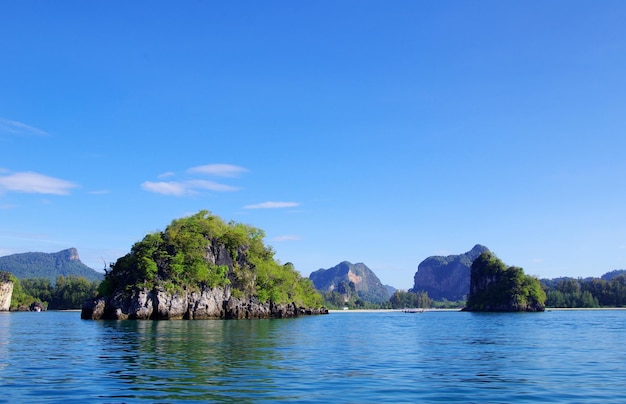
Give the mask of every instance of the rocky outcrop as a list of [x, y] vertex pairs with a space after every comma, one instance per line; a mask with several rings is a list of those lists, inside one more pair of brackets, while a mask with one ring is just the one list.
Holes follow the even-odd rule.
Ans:
[[463, 254], [444, 256], [432, 256], [427, 258], [419, 264], [418, 269], [414, 277], [414, 285], [411, 291], [416, 292], [427, 292], [430, 298], [436, 300], [441, 300], [445, 299], [451, 301], [465, 300], [469, 292], [470, 278], [470, 268], [473, 262], [481, 253], [489, 251], [488, 248], [481, 245], [475, 245], [471, 250]]
[[277, 304], [261, 302], [257, 298], [241, 299], [233, 297], [229, 288], [206, 288], [199, 291], [170, 293], [162, 289], [135, 289], [129, 293], [118, 293], [110, 297], [102, 297], [85, 301], [80, 318], [97, 320], [101, 319], [120, 320], [130, 319], [141, 320], [163, 320], [186, 319], [190, 320], [211, 319], [259, 319], [296, 317], [302, 315], [329, 314], [325, 308], [317, 309], [309, 309], [297, 307], [294, 303], [288, 304]]
[[344, 261], [333, 267], [328, 269], [320, 269], [310, 274], [309, 278], [314, 284], [317, 290], [324, 292], [338, 292], [343, 295], [348, 299], [352, 293], [356, 293], [361, 299], [367, 302], [380, 303], [388, 300], [391, 296], [387, 287], [383, 285], [374, 272], [362, 263], [353, 264], [347, 261]]
[[471, 267], [471, 274], [470, 291], [465, 311], [496, 312], [539, 312], [545, 310], [546, 295], [541, 286], [539, 280], [534, 277], [525, 275], [522, 268], [513, 266], [507, 267], [503, 262], [490, 252], [485, 252], [474, 261]]
[[9, 281], [0, 281], [0, 311], [9, 311], [11, 303], [13, 288], [14, 287], [13, 282]]

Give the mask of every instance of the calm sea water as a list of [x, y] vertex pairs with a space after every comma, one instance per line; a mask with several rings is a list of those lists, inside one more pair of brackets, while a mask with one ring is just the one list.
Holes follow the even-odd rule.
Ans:
[[386, 313], [333, 313], [329, 315], [285, 320], [221, 321], [83, 321], [77, 312], [0, 313], [0, 402], [107, 402], [243, 402], [278, 401], [356, 403], [393, 402], [580, 402], [626, 402], [626, 311], [553, 311], [544, 313], [480, 314], [457, 312], [427, 312], [422, 314]]

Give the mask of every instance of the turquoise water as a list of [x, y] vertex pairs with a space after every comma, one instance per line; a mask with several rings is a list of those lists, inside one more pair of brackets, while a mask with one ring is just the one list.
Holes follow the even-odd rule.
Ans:
[[386, 313], [343, 313], [283, 320], [199, 321], [84, 321], [77, 312], [0, 313], [0, 402], [171, 402], [186, 401], [209, 402], [244, 402], [279, 401], [357, 403], [390, 402], [560, 402], [573, 403], [596, 402], [626, 402], [626, 311], [555, 311], [542, 313], [482, 314], [459, 312], [427, 312], [422, 314]]

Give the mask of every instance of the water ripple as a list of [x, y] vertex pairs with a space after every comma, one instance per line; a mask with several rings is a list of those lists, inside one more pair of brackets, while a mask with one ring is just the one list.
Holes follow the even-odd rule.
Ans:
[[101, 402], [105, 403], [150, 402], [243, 402], [282, 401], [350, 403], [419, 402], [509, 403], [514, 402], [626, 402], [626, 392], [622, 387], [626, 374], [626, 349], [622, 343], [626, 324], [626, 311], [558, 311], [547, 313], [521, 314], [478, 314], [454, 312], [430, 312], [418, 315], [398, 313], [345, 313], [286, 320], [220, 321], [81, 321], [77, 312], [0, 313], [0, 385], [4, 402]]

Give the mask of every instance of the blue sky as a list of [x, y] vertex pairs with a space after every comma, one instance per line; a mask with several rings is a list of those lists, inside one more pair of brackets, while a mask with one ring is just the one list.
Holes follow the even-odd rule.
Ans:
[[626, 3], [619, 1], [477, 1], [348, 1], [144, 2], [21, 1], [0, 3], [0, 255], [32, 251], [53, 252], [76, 246], [83, 262], [96, 269], [128, 252], [146, 233], [164, 229], [171, 220], [206, 209], [223, 218], [262, 228], [281, 262], [293, 262], [303, 276], [345, 260], [366, 263], [386, 285], [410, 289], [418, 264], [428, 256], [464, 253], [480, 242], [506, 262], [539, 277], [594, 276], [626, 267]]

